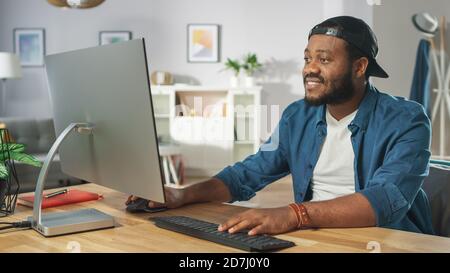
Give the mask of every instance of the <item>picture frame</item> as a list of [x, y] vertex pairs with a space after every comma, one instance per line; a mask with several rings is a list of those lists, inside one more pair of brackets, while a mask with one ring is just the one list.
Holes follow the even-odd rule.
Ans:
[[220, 61], [220, 25], [216, 24], [187, 24], [187, 61], [190, 63], [216, 63]]
[[13, 31], [14, 53], [18, 55], [22, 66], [37, 67], [44, 66], [45, 46], [45, 28], [15, 28]]
[[99, 34], [99, 45], [104, 45], [116, 43], [118, 42], [127, 41], [132, 39], [132, 32], [130, 31], [100, 31]]

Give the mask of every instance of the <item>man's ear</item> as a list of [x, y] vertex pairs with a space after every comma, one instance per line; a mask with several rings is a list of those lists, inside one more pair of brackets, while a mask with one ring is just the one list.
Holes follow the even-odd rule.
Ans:
[[362, 57], [354, 61], [354, 70], [357, 78], [364, 77], [365, 77], [365, 73], [367, 69], [369, 62], [368, 58], [366, 57]]

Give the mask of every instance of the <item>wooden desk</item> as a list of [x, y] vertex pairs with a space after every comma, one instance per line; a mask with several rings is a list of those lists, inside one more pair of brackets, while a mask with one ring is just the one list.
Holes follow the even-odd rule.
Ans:
[[[124, 203], [128, 195], [92, 184], [87, 184], [73, 187], [85, 190], [101, 193], [105, 196], [104, 200], [83, 203], [45, 210], [45, 212], [70, 210], [84, 208], [96, 208], [115, 217], [117, 224], [116, 228], [69, 235], [51, 238], [45, 238], [33, 230], [9, 231], [0, 232], [0, 252], [70, 252], [73, 246], [79, 246], [81, 252], [223, 252], [241, 252], [240, 250], [228, 247], [176, 233], [156, 227], [146, 219], [152, 215], [184, 215], [218, 223], [223, 221], [233, 214], [243, 211], [245, 208], [217, 203], [198, 204], [164, 212], [151, 214], [147, 213], [134, 214], [126, 213]], [[426, 235], [381, 228], [354, 228], [352, 229], [327, 229], [298, 231], [276, 236], [295, 242], [297, 246], [281, 251], [285, 252], [372, 252], [368, 248], [368, 244], [380, 247], [380, 252], [450, 252], [450, 238]], [[32, 213], [31, 209], [18, 205], [14, 215], [1, 219], [0, 221], [18, 221], [22, 220]]]

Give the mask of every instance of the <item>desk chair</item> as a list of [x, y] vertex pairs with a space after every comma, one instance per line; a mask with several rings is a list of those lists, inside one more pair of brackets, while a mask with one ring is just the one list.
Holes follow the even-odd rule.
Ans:
[[430, 203], [432, 216], [433, 227], [436, 235], [450, 237], [450, 162], [446, 161], [432, 161], [430, 163], [430, 169], [428, 177], [425, 180], [422, 187], [426, 193]]

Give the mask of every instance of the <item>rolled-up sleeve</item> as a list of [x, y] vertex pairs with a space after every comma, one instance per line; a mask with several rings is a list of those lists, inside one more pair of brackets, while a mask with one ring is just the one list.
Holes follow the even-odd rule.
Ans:
[[390, 145], [382, 164], [376, 171], [373, 177], [367, 182], [367, 187], [360, 192], [368, 199], [375, 213], [377, 222], [377, 226], [384, 226], [396, 222], [406, 216], [422, 185], [424, 178], [428, 175], [430, 152], [429, 148], [431, 136], [430, 121], [421, 108], [417, 108], [407, 121], [402, 121], [401, 130], [392, 145]]
[[287, 156], [288, 131], [287, 123], [282, 114], [282, 118], [271, 136], [260, 148], [257, 153], [248, 157], [244, 160], [226, 168], [214, 176], [222, 181], [228, 188], [232, 197], [230, 202], [248, 200], [254, 196], [256, 192], [260, 190], [270, 183], [279, 179], [290, 173]]

